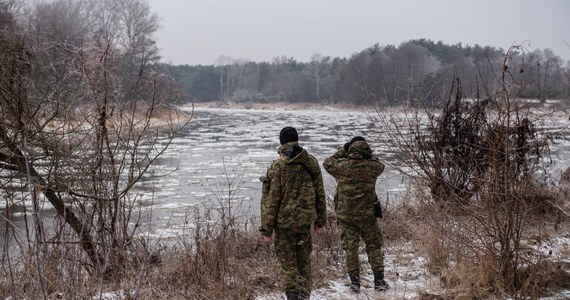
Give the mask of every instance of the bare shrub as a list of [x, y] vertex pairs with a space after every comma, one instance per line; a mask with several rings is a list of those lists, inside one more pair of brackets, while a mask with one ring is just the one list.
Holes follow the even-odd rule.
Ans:
[[[138, 284], [139, 294], [143, 298], [198, 299], [254, 299], [254, 288], [270, 287], [275, 284], [276, 277], [268, 275], [274, 272], [274, 258], [268, 246], [263, 244], [254, 233], [250, 225], [248, 229], [224, 226], [218, 222], [212, 223], [208, 212], [201, 216], [195, 211], [195, 217], [191, 218], [191, 223], [196, 225], [193, 231], [179, 246], [167, 247], [160, 259], [160, 264], [148, 266], [142, 281]], [[154, 294], [152, 286], [161, 286], [160, 293]]]
[[415, 201], [408, 195], [401, 202], [389, 207], [383, 208], [383, 217], [382, 222], [380, 222], [383, 235], [383, 239], [395, 243], [405, 241], [414, 240], [419, 235], [418, 230], [421, 226], [420, 225], [425, 217], [423, 215], [429, 213], [425, 211], [419, 211]]
[[313, 250], [311, 260], [311, 264], [313, 275], [313, 284], [315, 288], [325, 286], [329, 280], [345, 275], [344, 268], [344, 252], [340, 244], [339, 231], [338, 223], [329, 207], [328, 209], [329, 216], [327, 219], [327, 223], [318, 234], [313, 234]]
[[539, 110], [534, 104], [510, 99], [511, 90], [519, 88], [510, 75], [509, 53], [518, 47], [514, 46], [509, 50], [501, 67], [502, 73], [495, 75], [501, 89], [483, 100], [463, 100], [460, 80], [456, 80], [441, 110], [419, 109], [404, 117], [403, 124], [398, 114], [385, 114], [377, 108], [378, 131], [401, 150], [400, 157], [405, 167], [399, 170], [411, 176], [419, 195], [416, 205], [418, 220], [424, 224], [417, 229], [429, 261], [427, 267], [433, 273], [441, 275], [443, 284], [459, 296], [482, 298], [492, 295], [520, 295], [533, 298], [545, 294], [547, 289], [537, 289], [536, 280], [545, 268], [551, 268], [546, 257], [536, 248], [523, 246], [530, 241], [542, 242], [546, 237], [545, 217], [560, 223], [560, 200], [556, 191], [552, 190], [548, 168], [551, 136], [543, 127], [552, 112]]
[[[84, 282], [94, 280], [102, 287], [107, 279], [120, 278], [134, 266], [138, 266], [137, 255], [131, 255], [145, 246], [135, 237], [140, 225], [141, 209], [140, 195], [130, 192], [137, 183], [162, 174], [150, 172], [154, 163], [168, 147], [172, 139], [190, 119], [170, 105], [176, 98], [169, 76], [150, 66], [157, 59], [149, 36], [156, 27], [145, 2], [136, 0], [89, 2], [96, 7], [83, 6], [88, 2], [56, 1], [39, 5], [36, 17], [41, 18], [40, 11], [51, 5], [71, 5], [93, 22], [79, 44], [68, 42], [53, 32], [46, 31], [33, 25], [19, 27], [12, 23], [0, 31], [0, 195], [6, 204], [6, 229], [2, 266], [11, 279], [5, 283], [14, 298], [44, 298], [56, 291], [62, 292], [66, 298], [76, 298]], [[132, 29], [137, 33], [121, 31], [129, 20], [119, 18], [138, 14]], [[97, 13], [118, 18], [97, 23]], [[27, 269], [26, 280], [17, 280], [20, 267]], [[156, 125], [156, 116], [161, 116], [162, 138]]]

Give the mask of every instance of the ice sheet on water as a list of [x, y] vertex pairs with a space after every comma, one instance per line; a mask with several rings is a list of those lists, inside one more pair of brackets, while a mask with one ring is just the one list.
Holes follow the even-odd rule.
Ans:
[[[398, 165], [398, 152], [388, 141], [376, 140], [377, 135], [372, 134], [374, 122], [368, 113], [359, 111], [313, 110], [257, 110], [202, 108], [196, 107], [194, 111], [195, 119], [181, 135], [175, 138], [160, 162], [168, 163], [165, 168], [179, 166], [174, 173], [153, 183], [153, 191], [154, 203], [161, 203], [163, 209], [169, 208], [161, 202], [179, 202], [179, 198], [201, 206], [220, 198], [219, 195], [226, 194], [228, 189], [236, 189], [242, 200], [252, 202], [245, 204], [251, 207], [257, 207], [261, 188], [259, 177], [264, 175], [272, 160], [277, 159], [278, 133], [283, 126], [294, 126], [298, 130], [301, 144], [321, 162], [352, 137], [358, 134], [367, 137], [376, 153], [388, 166], [377, 182], [377, 191], [382, 199], [389, 199], [392, 203], [408, 191], [408, 186], [393, 166], [410, 171], [406, 166]], [[544, 120], [541, 126], [555, 132], [563, 132], [568, 131], [569, 124], [566, 116], [562, 115], [555, 121]], [[556, 151], [570, 145], [569, 139], [559, 139], [559, 145], [554, 145], [552, 153], [561, 156], [556, 160], [562, 169], [566, 161], [570, 162], [565, 151]], [[323, 171], [323, 177], [327, 185], [334, 185], [334, 179]], [[405, 113], [392, 113], [395, 120], [405, 120]], [[259, 213], [254, 208], [253, 213]]]
[[[257, 207], [261, 188], [259, 177], [264, 175], [272, 160], [277, 159], [278, 135], [281, 128], [289, 125], [298, 128], [301, 146], [305, 148], [321, 162], [354, 136], [361, 135], [368, 139], [376, 153], [388, 166], [377, 182], [377, 190], [382, 199], [389, 199], [395, 201], [408, 190], [400, 175], [392, 166], [398, 163], [396, 150], [387, 141], [377, 140], [371, 130], [378, 130], [367, 112], [343, 110], [261, 110], [194, 108], [195, 120], [173, 140], [169, 148], [157, 163], [155, 170], [159, 175], [173, 171], [170, 175], [139, 183], [137, 187], [142, 194], [141, 202], [147, 205], [154, 205], [161, 210], [160, 215], [169, 214], [168, 210], [179, 210], [180, 201], [190, 205], [203, 205], [209, 200], [215, 200], [217, 195], [227, 193], [227, 189], [239, 188], [237, 192], [248, 207]], [[560, 170], [570, 165], [570, 154], [563, 150], [570, 146], [570, 141], [566, 136], [570, 133], [568, 116], [561, 114], [554, 121], [545, 119], [540, 127], [559, 137], [553, 145], [551, 149], [555, 159], [554, 163]], [[325, 184], [334, 185], [334, 179], [323, 171]], [[392, 118], [404, 120], [404, 113], [393, 113]], [[410, 171], [404, 166], [397, 165], [403, 169]], [[259, 213], [255, 208], [252, 213]]]

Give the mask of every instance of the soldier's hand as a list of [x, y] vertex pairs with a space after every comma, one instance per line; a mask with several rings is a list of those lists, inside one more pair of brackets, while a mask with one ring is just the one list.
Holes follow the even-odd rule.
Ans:
[[267, 242], [271, 242], [272, 241], [272, 237], [268, 236], [263, 236], [263, 241]]

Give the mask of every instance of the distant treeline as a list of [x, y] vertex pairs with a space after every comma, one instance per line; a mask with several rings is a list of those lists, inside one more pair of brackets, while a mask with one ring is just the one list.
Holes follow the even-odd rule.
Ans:
[[541, 99], [570, 99], [570, 63], [565, 61], [548, 49], [528, 51], [521, 45], [516, 45], [507, 50], [490, 47], [454, 45], [450, 45], [425, 39], [418, 39], [403, 43], [398, 47], [390, 45], [386, 46], [375, 45], [355, 54], [349, 58], [334, 58], [316, 54], [306, 63], [287, 57], [277, 57], [271, 62], [254, 62], [221, 57], [216, 65], [165, 65], [178, 83], [184, 102], [222, 101], [243, 102], [314, 102], [363, 104], [372, 99], [384, 105], [407, 105], [412, 101], [436, 106], [446, 97], [455, 78], [460, 78], [465, 97], [480, 99], [492, 96], [501, 89], [499, 83], [502, 75], [508, 76], [516, 86], [513, 96], [520, 98]]

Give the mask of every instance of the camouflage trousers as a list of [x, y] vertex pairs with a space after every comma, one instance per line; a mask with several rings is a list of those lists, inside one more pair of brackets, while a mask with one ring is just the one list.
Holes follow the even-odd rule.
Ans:
[[360, 273], [358, 252], [360, 243], [360, 237], [364, 241], [369, 264], [374, 272], [384, 272], [384, 258], [382, 248], [383, 241], [381, 233], [375, 218], [367, 218], [364, 220], [360, 219], [348, 222], [344, 221], [339, 221], [340, 227], [340, 232], [341, 244], [346, 256], [346, 267], [348, 275], [358, 276]]
[[310, 295], [312, 282], [311, 277], [311, 268], [310, 257], [312, 249], [312, 241], [310, 229], [293, 231], [288, 229], [280, 229], [276, 228], [274, 232], [274, 242], [276, 255], [280, 266], [280, 272], [285, 282], [285, 292], [300, 295]]

